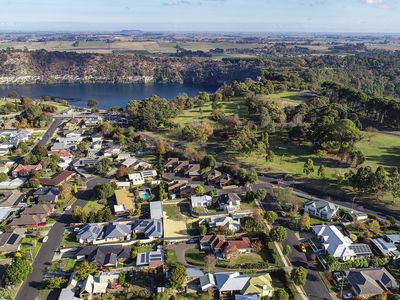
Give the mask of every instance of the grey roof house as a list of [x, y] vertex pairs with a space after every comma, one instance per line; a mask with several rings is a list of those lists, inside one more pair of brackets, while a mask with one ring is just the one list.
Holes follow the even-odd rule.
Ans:
[[115, 246], [88, 246], [84, 247], [77, 252], [76, 255], [77, 260], [85, 259], [90, 262], [94, 262], [97, 265], [101, 267], [116, 267], [118, 262], [123, 262], [130, 258], [131, 247]]

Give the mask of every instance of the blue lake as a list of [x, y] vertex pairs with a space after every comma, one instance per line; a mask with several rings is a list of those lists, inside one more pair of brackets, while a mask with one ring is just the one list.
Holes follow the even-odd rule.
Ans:
[[102, 83], [76, 83], [72, 84], [40, 84], [18, 85], [0, 85], [0, 97], [7, 96], [9, 92], [16, 91], [19, 96], [27, 96], [33, 98], [37, 98], [45, 96], [49, 96], [64, 99], [69, 101], [71, 105], [85, 107], [88, 99], [95, 99], [99, 101], [99, 108], [105, 109], [117, 106], [125, 108], [128, 102], [132, 100], [141, 100], [150, 96], [156, 94], [164, 98], [171, 99], [175, 98], [178, 94], [186, 93], [190, 96], [194, 96], [200, 91], [207, 91], [211, 92], [215, 90], [208, 88], [202, 88], [178, 84], [124, 84]]

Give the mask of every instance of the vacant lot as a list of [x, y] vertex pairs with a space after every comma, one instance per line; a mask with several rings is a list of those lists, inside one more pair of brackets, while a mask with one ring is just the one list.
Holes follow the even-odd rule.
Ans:
[[164, 220], [164, 237], [168, 239], [169, 238], [183, 238], [188, 236], [187, 227], [186, 223], [187, 217], [181, 213], [180, 208], [175, 204], [169, 204], [163, 206], [164, 211], [163, 214]]

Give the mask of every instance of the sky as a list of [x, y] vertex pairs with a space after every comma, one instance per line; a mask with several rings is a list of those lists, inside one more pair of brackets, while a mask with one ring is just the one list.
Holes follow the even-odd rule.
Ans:
[[335, 32], [400, 33], [400, 0], [0, 0], [0, 31], [117, 31], [126, 29], [152, 31], [172, 31], [237, 32]]

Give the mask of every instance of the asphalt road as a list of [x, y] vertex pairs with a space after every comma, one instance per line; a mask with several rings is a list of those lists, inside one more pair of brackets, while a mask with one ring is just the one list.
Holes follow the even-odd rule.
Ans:
[[[16, 300], [34, 300], [38, 295], [39, 289], [43, 288], [45, 284], [44, 277], [56, 251], [61, 241], [64, 231], [68, 227], [72, 220], [71, 210], [63, 214], [51, 228], [48, 234], [48, 241], [42, 245], [38, 253], [32, 266], [33, 270], [28, 276], [27, 280], [22, 285], [17, 295]], [[86, 201], [87, 200], [79, 199], [74, 202], [72, 207], [85, 205]]]
[[[297, 267], [302, 266], [308, 270], [307, 281], [304, 287], [306, 293], [309, 299], [329, 300], [332, 299], [325, 285], [322, 280], [318, 271], [312, 263], [308, 261], [306, 256], [304, 253], [300, 252], [298, 246], [301, 242], [296, 235], [294, 231], [289, 228], [286, 218], [279, 217], [277, 221], [277, 225], [283, 226], [287, 229], [288, 233], [288, 237], [283, 244], [291, 246], [292, 252], [288, 257], [293, 267]], [[276, 202], [267, 201], [263, 201], [262, 205], [265, 210], [279, 211], [280, 209]], [[300, 236], [301, 240], [306, 239], [310, 237], [306, 232]]]
[[50, 141], [58, 127], [59, 127], [65, 118], [66, 117], [55, 117], [53, 122], [45, 133], [42, 137], [40, 141], [38, 143], [39, 145], [43, 145], [46, 146]]

